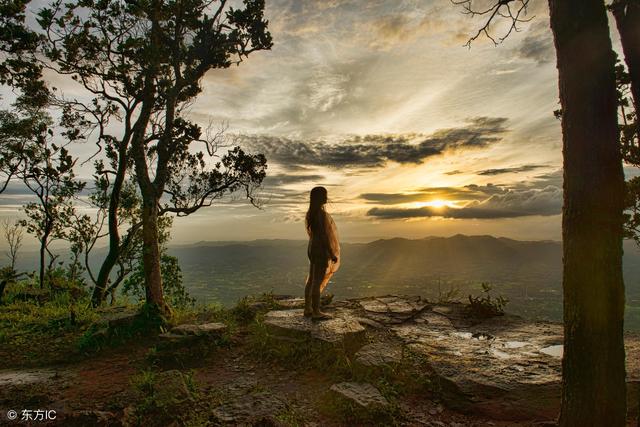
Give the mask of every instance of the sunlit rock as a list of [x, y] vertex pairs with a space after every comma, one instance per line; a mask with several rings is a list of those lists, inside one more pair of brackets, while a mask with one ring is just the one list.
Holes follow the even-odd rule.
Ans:
[[418, 297], [399, 296], [391, 295], [389, 296], [366, 298], [359, 300], [359, 304], [364, 310], [364, 316], [377, 322], [384, 324], [397, 324], [402, 323], [413, 317], [427, 306], [427, 302]]
[[[504, 420], [545, 419], [552, 420], [557, 417], [560, 402], [561, 366], [563, 331], [561, 324], [530, 321], [511, 315], [500, 316], [480, 321], [476, 319], [465, 319], [464, 305], [456, 304], [435, 306], [411, 321], [389, 327], [411, 350], [423, 355], [435, 373], [446, 396], [447, 404], [457, 409]], [[634, 341], [627, 341], [627, 367], [628, 381], [631, 386], [638, 381], [639, 373], [634, 361], [640, 357], [640, 352]]]
[[363, 367], [376, 368], [395, 365], [402, 361], [402, 349], [395, 345], [385, 342], [375, 342], [366, 345], [356, 352], [355, 357], [356, 363]]
[[389, 403], [385, 397], [372, 385], [368, 383], [343, 382], [335, 384], [330, 387], [330, 390], [339, 396], [363, 408], [370, 409], [389, 406]]
[[302, 342], [310, 337], [327, 343], [343, 345], [346, 348], [357, 349], [364, 340], [365, 329], [353, 316], [345, 312], [335, 312], [330, 319], [315, 321], [308, 317], [304, 317], [301, 308], [291, 310], [283, 310], [271, 311], [265, 314], [264, 323], [269, 333], [274, 337], [286, 340]]

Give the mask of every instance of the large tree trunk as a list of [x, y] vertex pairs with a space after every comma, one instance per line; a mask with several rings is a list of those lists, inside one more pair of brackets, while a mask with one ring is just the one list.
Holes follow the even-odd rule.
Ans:
[[622, 273], [622, 248], [624, 181], [618, 139], [614, 62], [604, 1], [600, 0], [549, 0], [551, 22], [556, 48], [562, 118], [564, 169], [563, 243], [564, 343], [562, 399], [560, 426], [621, 426], [625, 425], [626, 401], [623, 328], [624, 288]]
[[100, 269], [96, 282], [92, 296], [92, 305], [96, 307], [102, 304], [105, 298], [105, 294], [111, 272], [116, 264], [120, 255], [121, 249], [120, 245], [121, 243], [118, 226], [118, 210], [120, 206], [120, 198], [126, 174], [127, 167], [126, 146], [119, 150], [118, 163], [118, 168], [109, 200], [108, 215], [109, 243], [109, 249]]
[[164, 301], [160, 263], [160, 251], [158, 239], [158, 204], [156, 198], [143, 195], [143, 210], [142, 214], [143, 228], [143, 261], [146, 289], [146, 299], [148, 303], [154, 304], [164, 310], [167, 308]]

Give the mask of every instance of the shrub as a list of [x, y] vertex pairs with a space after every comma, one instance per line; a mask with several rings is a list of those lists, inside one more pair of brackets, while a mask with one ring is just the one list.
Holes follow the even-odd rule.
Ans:
[[508, 302], [508, 299], [502, 296], [498, 296], [497, 298], [492, 298], [490, 294], [492, 287], [489, 283], [481, 283], [483, 295], [475, 297], [469, 295], [470, 308], [472, 315], [482, 318], [485, 318], [504, 315], [504, 308]]

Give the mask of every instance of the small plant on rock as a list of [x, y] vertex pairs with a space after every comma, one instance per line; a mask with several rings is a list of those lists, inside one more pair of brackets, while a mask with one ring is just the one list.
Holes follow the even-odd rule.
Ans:
[[504, 315], [504, 308], [508, 302], [507, 298], [500, 296], [493, 298], [490, 294], [492, 287], [490, 284], [485, 282], [481, 284], [483, 294], [474, 298], [471, 294], [468, 298], [470, 303], [469, 307], [473, 316], [483, 318], [498, 316]]

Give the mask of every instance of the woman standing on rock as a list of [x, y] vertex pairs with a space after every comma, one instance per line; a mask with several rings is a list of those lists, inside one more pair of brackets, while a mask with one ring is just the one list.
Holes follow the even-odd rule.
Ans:
[[326, 187], [314, 187], [310, 193], [310, 202], [305, 221], [306, 230], [309, 237], [308, 254], [310, 265], [305, 287], [305, 304], [304, 315], [315, 320], [325, 319], [331, 317], [320, 311], [320, 295], [326, 286], [329, 280], [338, 269], [340, 264], [340, 247], [335, 223], [324, 207], [328, 200]]

